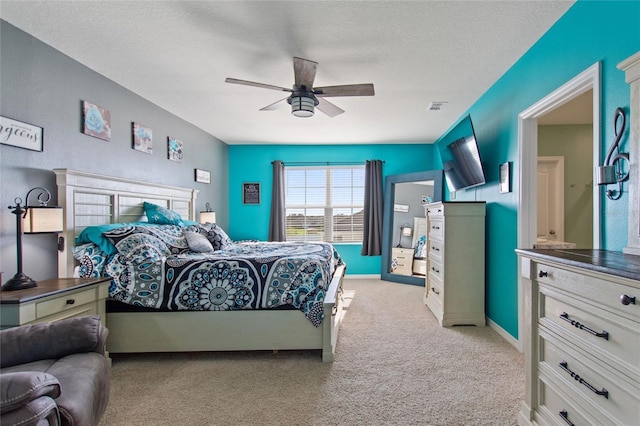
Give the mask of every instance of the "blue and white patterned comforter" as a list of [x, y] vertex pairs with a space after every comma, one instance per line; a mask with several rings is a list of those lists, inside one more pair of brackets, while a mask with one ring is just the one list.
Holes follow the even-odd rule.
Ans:
[[278, 242], [236, 242], [228, 244], [222, 249], [207, 253], [184, 252], [164, 257], [156, 256], [143, 259], [126, 257], [118, 253], [109, 257], [103, 267], [103, 274], [113, 277], [109, 292], [111, 298], [128, 304], [150, 308], [173, 310], [220, 311], [230, 310], [275, 308], [289, 305], [299, 309], [317, 327], [323, 320], [323, 301], [335, 268], [343, 263], [337, 251], [330, 243]]

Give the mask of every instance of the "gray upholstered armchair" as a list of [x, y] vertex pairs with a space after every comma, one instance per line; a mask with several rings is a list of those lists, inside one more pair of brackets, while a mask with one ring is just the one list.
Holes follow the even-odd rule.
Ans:
[[5, 425], [97, 425], [107, 406], [110, 386], [110, 367], [105, 354], [105, 344], [108, 330], [102, 326], [98, 316], [85, 316], [66, 319], [56, 322], [21, 326], [0, 331], [0, 424]]

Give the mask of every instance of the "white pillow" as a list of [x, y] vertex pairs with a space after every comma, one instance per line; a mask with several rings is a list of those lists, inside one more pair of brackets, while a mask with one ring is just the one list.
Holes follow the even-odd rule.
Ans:
[[191, 251], [201, 253], [212, 252], [214, 250], [212, 245], [205, 235], [201, 234], [197, 232], [189, 231], [184, 231], [184, 235], [187, 241], [187, 243]]

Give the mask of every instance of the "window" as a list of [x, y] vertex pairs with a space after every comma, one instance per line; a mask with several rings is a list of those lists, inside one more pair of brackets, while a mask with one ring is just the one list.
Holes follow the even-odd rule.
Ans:
[[321, 167], [285, 167], [285, 189], [286, 235], [287, 241], [301, 241], [362, 242], [363, 234], [364, 186], [365, 166], [323, 166]]

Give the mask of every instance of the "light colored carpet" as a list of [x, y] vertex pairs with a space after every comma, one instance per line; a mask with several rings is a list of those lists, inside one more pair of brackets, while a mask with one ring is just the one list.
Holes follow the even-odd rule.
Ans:
[[339, 335], [335, 363], [322, 364], [319, 351], [243, 352], [113, 355], [110, 403], [100, 425], [444, 425], [517, 425], [517, 412], [524, 394], [524, 357], [489, 327], [440, 327], [422, 300], [424, 288], [375, 280], [345, 280], [344, 287], [352, 297]]

